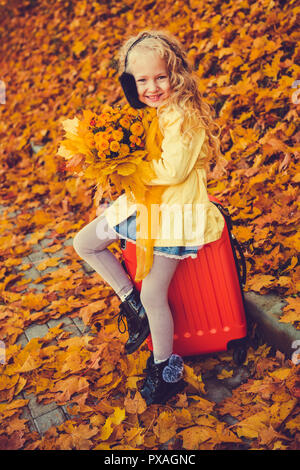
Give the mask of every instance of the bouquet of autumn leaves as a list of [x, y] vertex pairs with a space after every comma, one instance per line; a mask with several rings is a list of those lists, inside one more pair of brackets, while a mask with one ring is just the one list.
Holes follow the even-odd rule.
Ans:
[[142, 121], [142, 111], [131, 108], [128, 104], [123, 107], [114, 108], [108, 105], [104, 107], [101, 113], [97, 114], [89, 110], [83, 110], [81, 119], [76, 118], [64, 120], [62, 124], [65, 131], [65, 138], [61, 143], [57, 153], [66, 160], [66, 170], [70, 171], [76, 175], [92, 180], [98, 186], [97, 199], [101, 199], [103, 192], [113, 187], [119, 196], [124, 190], [130, 198], [134, 193], [135, 199], [142, 199], [145, 189], [142, 179], [149, 176], [149, 168], [147, 164], [141, 165], [142, 161], [146, 164], [147, 154], [145, 147], [146, 134]]

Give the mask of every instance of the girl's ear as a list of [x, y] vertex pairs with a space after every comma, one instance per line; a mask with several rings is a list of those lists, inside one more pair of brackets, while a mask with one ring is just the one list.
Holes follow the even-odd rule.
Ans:
[[144, 107], [147, 106], [138, 99], [138, 94], [135, 80], [133, 75], [129, 73], [125, 72], [118, 78], [123, 89], [125, 95], [130, 105], [134, 108], [139, 109]]

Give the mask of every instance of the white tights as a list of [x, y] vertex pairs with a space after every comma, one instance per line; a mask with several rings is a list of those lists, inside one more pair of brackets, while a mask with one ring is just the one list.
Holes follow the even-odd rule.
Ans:
[[[140, 295], [141, 301], [146, 311], [148, 317], [153, 347], [154, 361], [159, 362], [168, 359], [173, 351], [173, 339], [174, 327], [172, 314], [168, 302], [168, 290], [170, 282], [175, 272], [179, 260], [155, 254], [152, 269], [142, 283], [142, 287]], [[112, 230], [109, 226], [105, 216], [101, 215], [88, 224], [75, 235], [73, 243], [74, 248], [78, 255], [88, 263], [112, 288], [121, 299], [132, 290], [133, 284], [120, 263], [116, 258], [107, 248], [110, 244], [119, 239], [118, 234]]]

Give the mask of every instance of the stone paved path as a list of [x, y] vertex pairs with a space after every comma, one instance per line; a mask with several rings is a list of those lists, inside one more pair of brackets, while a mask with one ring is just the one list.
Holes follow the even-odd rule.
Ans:
[[[53, 242], [53, 238], [47, 238], [47, 232], [45, 238], [41, 240], [33, 246], [33, 252], [22, 258], [22, 264], [15, 268], [24, 274], [24, 278], [31, 279], [27, 286], [28, 291], [32, 289], [36, 292], [42, 292], [45, 287], [43, 283], [39, 282], [40, 277], [61, 267], [65, 266], [64, 261], [64, 249], [51, 253], [44, 252], [43, 249]], [[29, 420], [31, 430], [36, 431], [41, 435], [53, 425], [55, 426], [59, 425], [71, 417], [66, 410], [67, 406], [59, 406], [55, 403], [45, 404], [39, 404], [33, 394], [29, 394], [22, 392], [17, 398], [30, 400], [29, 401], [22, 418]], [[71, 333], [70, 337], [86, 334], [89, 330], [80, 318], [71, 318], [67, 315], [57, 319], [53, 319], [44, 324], [32, 324], [20, 335], [16, 343], [24, 347], [32, 338], [42, 338], [48, 333], [49, 329], [63, 322], [62, 329]], [[49, 267], [41, 271], [38, 267], [41, 262], [52, 257], [61, 257], [61, 262], [56, 267]], [[13, 218], [18, 216], [19, 211], [10, 212], [8, 206], [0, 206], [0, 217], [3, 216]], [[83, 261], [81, 262], [83, 269], [86, 273], [91, 272], [91, 268]], [[32, 267], [25, 271], [21, 270], [22, 266], [30, 263]], [[72, 239], [68, 239], [61, 245], [66, 246], [72, 245]], [[25, 238], [25, 242], [34, 234], [29, 232]]]

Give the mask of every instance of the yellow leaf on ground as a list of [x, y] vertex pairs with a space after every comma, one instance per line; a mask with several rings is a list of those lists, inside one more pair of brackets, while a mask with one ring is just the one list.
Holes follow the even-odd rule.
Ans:
[[155, 434], [158, 438], [160, 443], [164, 443], [171, 439], [176, 434], [177, 428], [176, 418], [175, 415], [171, 412], [167, 411], [163, 411], [159, 416], [155, 425], [153, 428], [153, 430]]
[[127, 395], [124, 401], [124, 405], [127, 412], [127, 413], [132, 414], [140, 414], [144, 412], [147, 408], [146, 402], [145, 401], [142, 397], [139, 391], [136, 392], [132, 398], [130, 391], [128, 391]]
[[52, 258], [48, 258], [41, 262], [37, 267], [38, 270], [42, 271], [49, 267], [57, 266], [61, 258], [59, 257], [50, 257]]
[[266, 429], [270, 421], [270, 419], [268, 411], [262, 411], [257, 413], [256, 413], [234, 425], [236, 429], [237, 435], [240, 437], [253, 438], [257, 438], [262, 430]]
[[255, 290], [253, 291], [259, 292], [264, 288], [269, 288], [275, 284], [277, 279], [273, 276], [261, 274], [257, 274], [257, 275], [252, 276], [252, 278], [247, 281], [249, 285], [249, 288]]
[[227, 369], [222, 369], [221, 373], [218, 374], [217, 377], [219, 380], [225, 379], [231, 377], [232, 377], [233, 373], [233, 370], [229, 371], [225, 370]]
[[275, 371], [269, 372], [269, 375], [276, 378], [281, 380], [285, 380], [291, 373], [291, 368], [281, 368], [277, 369]]
[[190, 450], [198, 450], [199, 445], [204, 442], [210, 439], [214, 435], [214, 430], [211, 428], [203, 426], [195, 426], [182, 430], [177, 435], [183, 438], [183, 449]]
[[200, 392], [205, 393], [205, 388], [201, 375], [196, 375], [192, 367], [189, 366], [185, 364], [184, 369], [184, 378], [186, 382], [187, 382]]

